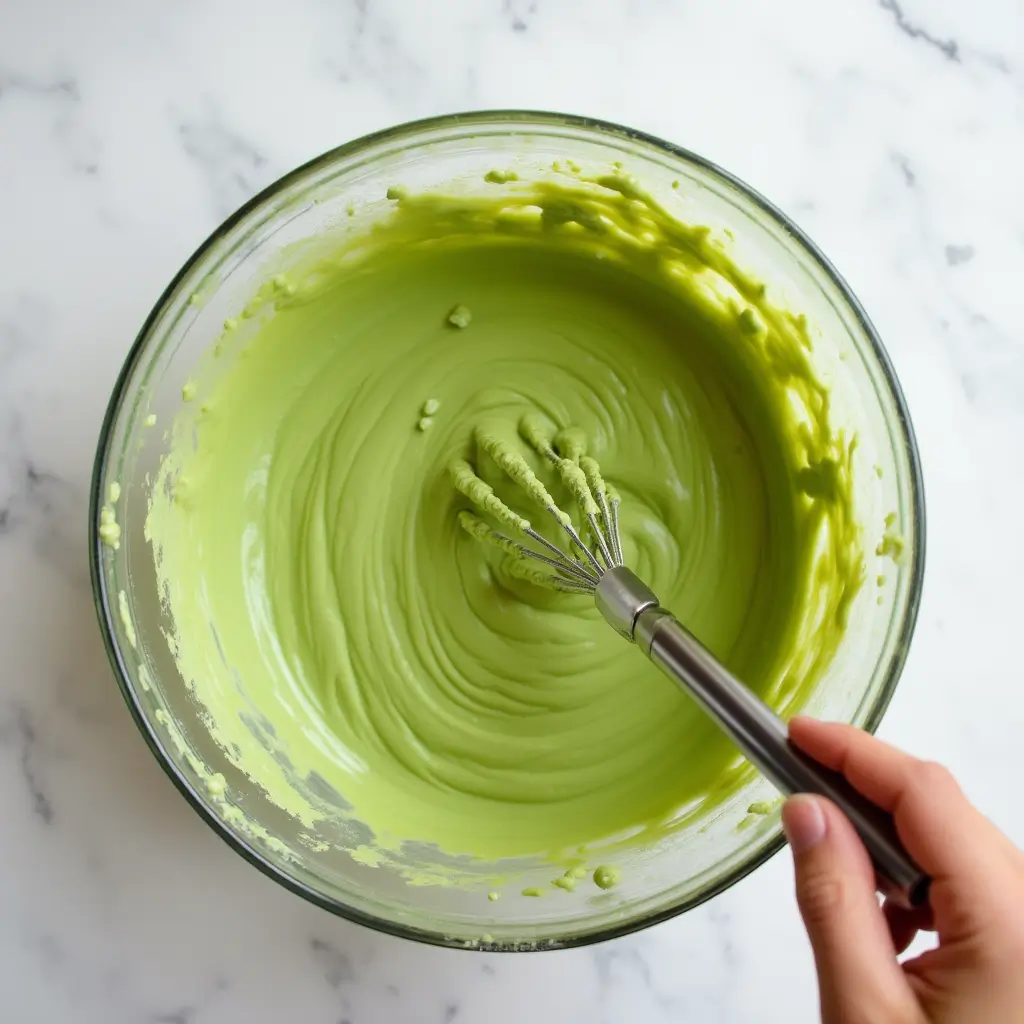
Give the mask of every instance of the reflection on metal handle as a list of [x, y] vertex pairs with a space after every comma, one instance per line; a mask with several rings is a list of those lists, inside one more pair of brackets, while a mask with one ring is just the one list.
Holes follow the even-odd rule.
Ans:
[[655, 596], [629, 569], [618, 567], [606, 572], [595, 594], [600, 611], [614, 628], [636, 644], [658, 666], [697, 701], [748, 758], [783, 794], [814, 793], [830, 798], [850, 819], [873, 860], [881, 893], [906, 907], [921, 906], [927, 902], [930, 879], [907, 853], [897, 835], [892, 816], [867, 800], [839, 774], [821, 765], [790, 744], [786, 725], [770, 708], [738, 680], [669, 613], [658, 604]]

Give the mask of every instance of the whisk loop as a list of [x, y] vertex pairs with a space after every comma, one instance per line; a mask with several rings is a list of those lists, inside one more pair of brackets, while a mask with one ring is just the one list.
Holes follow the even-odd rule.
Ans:
[[501, 437], [482, 427], [474, 433], [478, 449], [488, 454], [510, 479], [550, 514], [568, 538], [568, 552], [548, 540], [533, 528], [531, 523], [502, 502], [465, 459], [455, 459], [448, 467], [454, 486], [481, 511], [493, 517], [501, 525], [528, 538], [544, 550], [538, 550], [494, 528], [473, 512], [464, 509], [459, 515], [459, 523], [471, 536], [516, 558], [536, 561], [548, 567], [549, 573], [520, 565], [516, 574], [535, 583], [568, 592], [593, 593], [602, 576], [611, 568], [624, 565], [618, 521], [619, 494], [604, 479], [596, 460], [586, 455], [586, 436], [576, 428], [567, 428], [550, 438], [544, 420], [537, 414], [527, 414], [519, 421], [519, 433], [525, 442], [550, 463], [578, 509], [580, 528], [575, 527], [572, 516], [560, 508], [524, 457]]

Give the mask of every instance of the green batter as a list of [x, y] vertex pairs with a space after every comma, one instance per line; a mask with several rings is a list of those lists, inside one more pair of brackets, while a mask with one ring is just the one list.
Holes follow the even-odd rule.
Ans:
[[700, 711], [600, 619], [592, 598], [542, 590], [516, 571], [516, 558], [467, 534], [458, 512], [475, 507], [453, 483], [462, 459], [515, 511], [539, 525], [544, 515], [494, 462], [505, 444], [514, 445], [564, 509], [573, 505], [565, 481], [516, 435], [525, 413], [552, 435], [569, 427], [620, 497], [625, 560], [737, 675], [782, 710], [797, 708], [820, 677], [843, 633], [846, 608], [864, 577], [860, 533], [851, 511], [850, 440], [831, 430], [827, 394], [808, 363], [810, 340], [804, 319], [772, 304], [770, 290], [740, 271], [705, 227], [683, 225], [627, 176], [617, 175], [532, 182], [489, 177], [467, 196], [414, 195], [396, 185], [387, 211], [369, 233], [315, 239], [229, 323], [221, 344], [195, 371], [153, 494], [147, 530], [175, 629], [170, 641], [181, 672], [209, 713], [211, 731], [241, 769], [314, 834], [325, 821], [354, 821], [364, 863], [390, 858], [409, 841], [484, 860], [527, 855], [562, 858], [602, 839], [640, 844], [712, 810], [750, 771]]

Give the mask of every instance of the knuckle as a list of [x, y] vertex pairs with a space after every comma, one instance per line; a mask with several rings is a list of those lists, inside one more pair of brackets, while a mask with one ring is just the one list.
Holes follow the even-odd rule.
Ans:
[[933, 761], [921, 761], [916, 767], [914, 780], [919, 788], [927, 790], [947, 791], [955, 791], [959, 789], [957, 782], [951, 772], [943, 765]]
[[849, 900], [849, 888], [843, 877], [814, 873], [804, 878], [798, 890], [798, 903], [805, 921], [813, 925], [830, 921], [842, 913]]
[[948, 787], [956, 785], [954, 777], [947, 767], [935, 761], [921, 761], [918, 767], [918, 778], [923, 783], [940, 787]]

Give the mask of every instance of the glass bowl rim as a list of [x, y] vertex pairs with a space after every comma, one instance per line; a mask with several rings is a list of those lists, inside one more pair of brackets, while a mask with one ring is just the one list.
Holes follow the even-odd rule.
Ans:
[[820, 249], [786, 214], [738, 177], [692, 151], [648, 133], [596, 118], [542, 110], [496, 109], [435, 116], [406, 122], [362, 136], [320, 154], [269, 184], [227, 218], [200, 244], [171, 280], [150, 311], [128, 351], [114, 385], [101, 427], [90, 485], [89, 515], [90, 531], [89, 560], [93, 597], [108, 658], [130, 713], [156, 760], [201, 819], [233, 850], [268, 877], [313, 904], [340, 917], [388, 935], [444, 947], [495, 952], [537, 951], [578, 947], [621, 937], [670, 919], [696, 907], [727, 890], [773, 857], [786, 844], [781, 830], [706, 889], [667, 907], [578, 936], [544, 940], [525, 949], [520, 943], [467, 945], [466, 940], [369, 914], [327, 896], [289, 874], [246, 843], [210, 809], [158, 741], [155, 728], [138, 702], [116, 635], [107, 582], [102, 571], [103, 545], [94, 527], [103, 503], [103, 483], [114, 425], [120, 415], [128, 383], [155, 324], [187, 275], [226, 234], [288, 187], [334, 163], [380, 143], [415, 137], [446, 127], [498, 126], [527, 131], [532, 127], [563, 127], [640, 143], [718, 177], [785, 230], [831, 280], [854, 315], [889, 390], [908, 460], [914, 536], [909, 587], [898, 637], [882, 685], [862, 727], [874, 733], [884, 716], [904, 667], [916, 624], [922, 593], [926, 542], [923, 474], [917, 442], [902, 388], [878, 333], [850, 286]]

